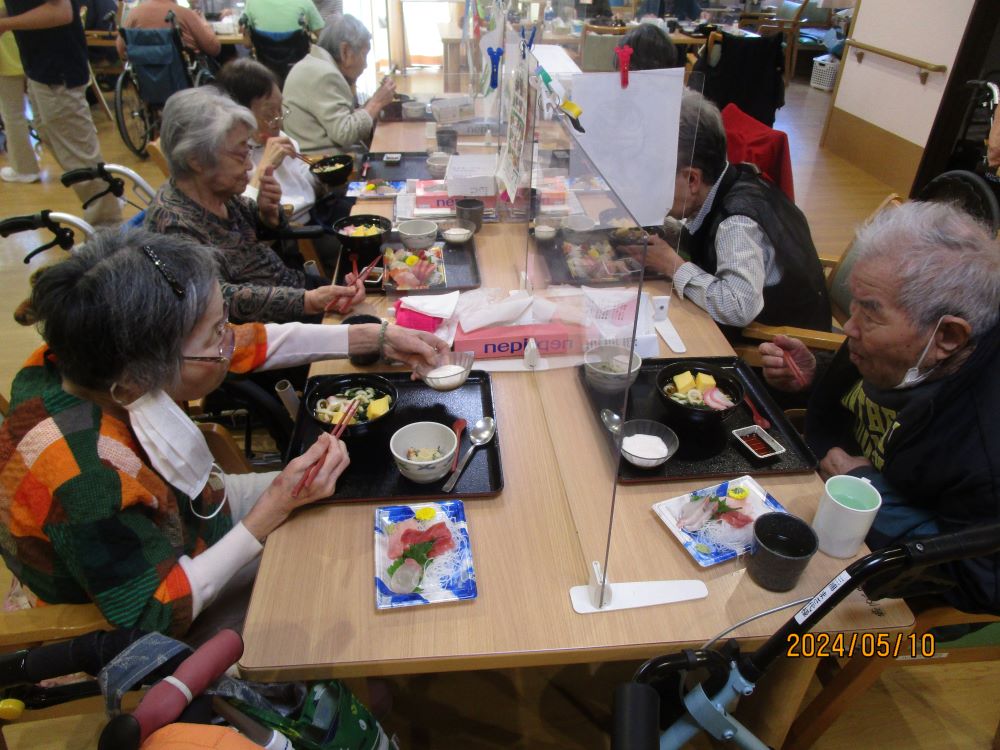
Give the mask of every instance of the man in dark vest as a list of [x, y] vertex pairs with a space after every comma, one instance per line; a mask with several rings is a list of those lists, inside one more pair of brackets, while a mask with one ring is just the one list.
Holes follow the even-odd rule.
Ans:
[[645, 264], [671, 278], [677, 294], [688, 298], [707, 311], [730, 338], [737, 336], [739, 329], [756, 320], [768, 325], [788, 325], [820, 330], [830, 330], [831, 312], [823, 271], [804, 215], [779, 188], [762, 178], [752, 165], [727, 163], [726, 136], [719, 110], [699, 93], [686, 90], [682, 102], [674, 199], [668, 216], [687, 220], [680, 234], [676, 249], [659, 237], [650, 237]]

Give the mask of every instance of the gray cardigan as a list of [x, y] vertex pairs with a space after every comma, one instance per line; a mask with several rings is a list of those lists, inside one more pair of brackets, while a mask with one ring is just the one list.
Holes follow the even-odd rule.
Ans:
[[373, 128], [373, 120], [367, 111], [357, 107], [354, 93], [330, 54], [320, 47], [313, 45], [309, 54], [297, 63], [288, 74], [283, 91], [283, 100], [289, 111], [284, 121], [283, 129], [298, 142], [303, 152], [328, 151], [342, 153], [355, 149], [366, 150]]

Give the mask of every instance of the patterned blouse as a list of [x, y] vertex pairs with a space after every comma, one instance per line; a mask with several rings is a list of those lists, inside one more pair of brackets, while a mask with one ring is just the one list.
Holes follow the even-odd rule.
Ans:
[[285, 265], [280, 256], [267, 244], [258, 240], [258, 230], [262, 228], [256, 202], [241, 196], [233, 196], [225, 204], [229, 218], [223, 219], [210, 212], [187, 196], [170, 180], [160, 188], [145, 217], [145, 227], [157, 233], [184, 235], [204, 245], [218, 248], [222, 255], [220, 270], [223, 296], [229, 302], [230, 318], [233, 322], [289, 322], [302, 320], [305, 309], [304, 274]]

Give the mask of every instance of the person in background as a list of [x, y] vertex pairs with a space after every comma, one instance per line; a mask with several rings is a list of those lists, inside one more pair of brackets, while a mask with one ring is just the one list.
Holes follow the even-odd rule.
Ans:
[[[139, 5], [130, 10], [123, 24], [124, 28], [153, 29], [161, 29], [170, 28], [170, 23], [165, 19], [169, 11], [174, 13], [184, 47], [192, 52], [202, 54], [213, 59], [221, 52], [221, 44], [211, 25], [198, 13], [188, 8], [180, 6], [175, 0], [143, 0]], [[123, 37], [119, 36], [116, 42], [118, 53], [124, 60], [127, 56]]]
[[[9, 166], [0, 169], [0, 179], [9, 182], [34, 183], [40, 179], [39, 165], [30, 141], [28, 125], [25, 115], [25, 97], [26, 81], [16, 41], [12, 34], [0, 35], [0, 117], [4, 125]], [[0, 17], [5, 13], [4, 2], [0, 0]]]
[[[35, 126], [61, 168], [65, 170], [96, 166], [104, 160], [86, 96], [86, 90], [90, 77], [86, 43], [77, 0], [6, 0], [6, 14], [0, 17], [0, 37], [11, 31], [16, 40], [28, 84], [29, 95], [36, 109]], [[117, 198], [109, 194], [97, 200], [84, 210], [84, 220], [93, 225], [120, 223], [121, 211]], [[94, 180], [78, 184], [73, 187], [82, 203], [106, 188], [104, 181]]]
[[[763, 179], [753, 166], [728, 164], [726, 136], [719, 109], [697, 92], [686, 90], [682, 99], [674, 196], [669, 217], [685, 220], [675, 248], [661, 237], [649, 236], [646, 265], [672, 279], [676, 291], [707, 311], [730, 338], [738, 338], [739, 330], [755, 320], [768, 325], [786, 325], [829, 331], [832, 315], [823, 271], [804, 215], [780, 189]], [[640, 259], [642, 247], [632, 247], [630, 251]]]
[[[815, 358], [801, 341], [782, 336], [759, 346], [767, 383], [786, 392], [810, 389], [805, 438], [820, 462], [821, 476], [847, 474], [868, 479], [880, 491], [883, 501], [865, 543], [874, 550], [905, 540], [1000, 522], [1000, 434], [997, 430], [1000, 395], [1000, 243], [959, 208], [946, 204], [913, 202], [885, 210], [858, 231], [853, 250], [855, 260], [849, 279], [851, 317], [843, 324], [847, 340], [824, 373], [818, 372]], [[984, 558], [961, 560], [931, 570], [897, 596], [937, 593], [962, 610], [1000, 613], [1000, 554]], [[805, 380], [798, 382], [785, 361], [785, 352], [793, 358]]]
[[[238, 104], [250, 110], [256, 119], [257, 129], [251, 137], [251, 160], [258, 177], [267, 166], [273, 167], [273, 175], [280, 185], [283, 204], [293, 206], [289, 219], [299, 222], [307, 220], [310, 211], [316, 201], [317, 184], [307, 163], [294, 157], [299, 149], [298, 144], [281, 130], [285, 110], [282, 94], [276, 77], [267, 67], [248, 57], [228, 62], [219, 72], [215, 84]], [[244, 197], [254, 197], [252, 188], [248, 187]]]
[[317, 10], [326, 24], [332, 16], [343, 14], [343, 4], [342, 0], [313, 0]]
[[233, 322], [282, 322], [318, 319], [330, 303], [346, 298], [352, 306], [364, 298], [364, 286], [349, 279], [346, 287], [332, 285], [325, 279], [290, 267], [260, 236], [288, 225], [280, 206], [282, 193], [270, 165], [262, 171], [256, 200], [242, 196], [250, 181], [251, 136], [258, 128], [253, 114], [211, 86], [179, 91], [168, 99], [163, 111], [160, 142], [170, 171], [169, 181], [160, 188], [146, 213], [145, 227], [162, 234], [180, 234], [222, 251], [220, 270], [223, 291]]
[[679, 21], [699, 21], [702, 10], [699, 0], [675, 0], [674, 4], [673, 13]]
[[[250, 587], [245, 585], [243, 607], [222, 607], [234, 586], [249, 582], [266, 539], [294, 510], [335, 494], [338, 479], [351, 461], [344, 443], [326, 434], [280, 472], [227, 474], [215, 466], [203, 435], [177, 403], [202, 398], [217, 388], [229, 372], [241, 373], [363, 353], [378, 353], [413, 364], [430, 361], [448, 345], [432, 335], [387, 325], [229, 325], [217, 277], [216, 251], [185, 239], [132, 230], [103, 232], [37, 276], [28, 308], [45, 341], [13, 379], [10, 416], [0, 426], [0, 552], [17, 579], [43, 603], [94, 603], [115, 627], [158, 631], [199, 641], [223, 627], [241, 626]], [[308, 468], [318, 462], [318, 472], [310, 485], [299, 487]]]
[[1000, 113], [995, 111], [987, 143], [987, 160], [988, 166], [1000, 174]]
[[304, 18], [308, 29], [315, 33], [324, 27], [324, 20], [312, 0], [246, 0], [243, 16], [257, 31], [282, 33], [300, 30], [300, 19]]
[[[629, 46], [634, 50], [629, 62], [629, 68], [636, 71], [669, 68], [677, 67], [677, 51], [672, 41], [666, 33], [655, 25], [648, 23], [642, 23], [624, 35], [617, 45], [618, 47]], [[615, 55], [615, 69], [618, 65], [617, 55]]]
[[283, 92], [288, 111], [284, 121], [285, 130], [300, 143], [304, 151], [322, 151], [345, 153], [355, 149], [366, 150], [371, 137], [375, 121], [382, 109], [392, 101], [395, 90], [395, 83], [388, 77], [362, 108], [357, 105], [356, 81], [367, 66], [371, 35], [359, 20], [349, 15], [332, 16], [307, 56], [298, 62], [289, 72]]

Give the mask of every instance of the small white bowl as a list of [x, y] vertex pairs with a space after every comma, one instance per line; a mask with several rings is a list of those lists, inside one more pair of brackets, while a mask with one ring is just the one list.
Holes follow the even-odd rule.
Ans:
[[[621, 455], [630, 463], [640, 468], [654, 468], [663, 464], [676, 453], [679, 446], [679, 439], [672, 429], [659, 422], [645, 419], [634, 419], [626, 422], [622, 427], [621, 435], [622, 443]], [[640, 434], [656, 436], [663, 440], [667, 448], [667, 455], [661, 458], [652, 458], [639, 456], [628, 452], [624, 447], [624, 439]]]
[[454, 227], [443, 230], [442, 235], [443, 239], [449, 243], [454, 244], [463, 244], [471, 238], [474, 230], [463, 227]]
[[[630, 352], [629, 348], [616, 345], [600, 345], [587, 350], [584, 355], [585, 378], [588, 384], [596, 390], [605, 393], [620, 393], [627, 389], [637, 378], [642, 362], [641, 356]], [[631, 362], [628, 360], [631, 353]]]
[[412, 250], [420, 250], [431, 246], [437, 237], [438, 227], [434, 221], [418, 219], [401, 222], [398, 226], [397, 230], [401, 241], [406, 248]]
[[[401, 428], [392, 435], [389, 445], [391, 454], [401, 474], [411, 481], [422, 484], [428, 484], [439, 480], [449, 473], [458, 444], [454, 431], [449, 426], [436, 422], [415, 422]], [[441, 457], [428, 461], [418, 461], [407, 458], [407, 450], [412, 449], [432, 449], [437, 448], [441, 453]]]
[[427, 170], [432, 177], [436, 179], [440, 179], [445, 177], [450, 158], [448, 154], [436, 152], [430, 155], [426, 161]]
[[401, 107], [402, 115], [405, 119], [418, 119], [423, 118], [427, 111], [427, 107], [426, 103], [418, 101], [408, 101], [402, 103]]
[[547, 241], [555, 238], [557, 230], [555, 227], [543, 224], [539, 224], [535, 226], [534, 233], [537, 240]]
[[[414, 370], [425, 384], [438, 391], [454, 390], [464, 384], [468, 377], [475, 359], [474, 353], [470, 351], [450, 351], [438, 356], [432, 366], [420, 364]], [[448, 367], [452, 371], [434, 374], [438, 368]], [[461, 371], [453, 369], [460, 366]]]

